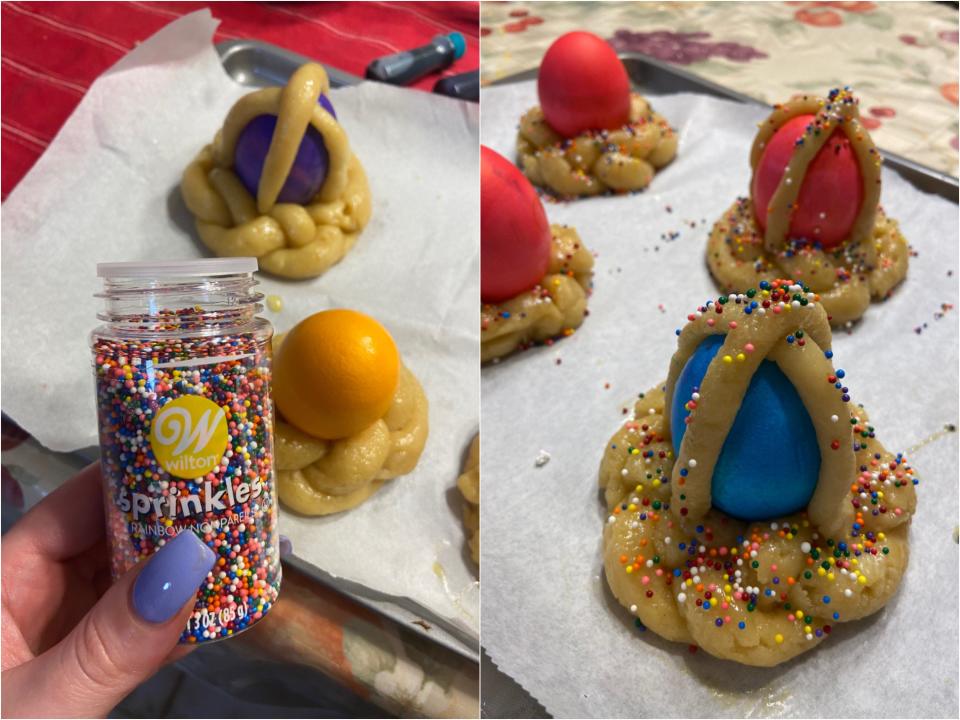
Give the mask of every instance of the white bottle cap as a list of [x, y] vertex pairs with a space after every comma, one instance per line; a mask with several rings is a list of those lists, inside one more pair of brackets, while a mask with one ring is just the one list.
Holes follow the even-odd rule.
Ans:
[[258, 271], [258, 262], [256, 257], [231, 257], [227, 258], [211, 258], [177, 261], [150, 261], [97, 263], [97, 276], [104, 278], [134, 278], [197, 277], [252, 273]]

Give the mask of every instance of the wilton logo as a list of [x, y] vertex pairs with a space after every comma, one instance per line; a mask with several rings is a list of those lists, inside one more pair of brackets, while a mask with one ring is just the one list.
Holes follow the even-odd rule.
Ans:
[[159, 411], [153, 421], [150, 433], [150, 443], [156, 459], [169, 474], [186, 479], [193, 479], [203, 476], [218, 466], [229, 441], [226, 417], [222, 408], [210, 400], [199, 396], [184, 396], [170, 402]]

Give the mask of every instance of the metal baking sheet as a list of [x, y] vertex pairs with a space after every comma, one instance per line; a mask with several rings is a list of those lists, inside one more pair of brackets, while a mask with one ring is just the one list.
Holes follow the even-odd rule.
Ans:
[[[618, 53], [633, 84], [640, 91], [655, 94], [670, 94], [682, 92], [700, 93], [763, 107], [771, 107], [764, 103], [672, 65], [637, 53]], [[504, 703], [483, 700], [481, 707], [481, 718], [513, 717], [532, 718], [551, 717], [538, 701], [508, 675], [502, 672], [484, 651], [481, 662], [482, 682], [485, 697], [504, 698]], [[957, 204], [960, 187], [959, 179], [881, 149], [885, 163], [922, 191], [941, 196]], [[503, 85], [536, 79], [538, 67], [495, 80], [490, 85]]]
[[[763, 107], [771, 107], [765, 103], [701, 77], [668, 63], [654, 59], [638, 53], [619, 53], [620, 57], [634, 85], [640, 90], [654, 94], [669, 94], [683, 92], [701, 93]], [[880, 149], [886, 166], [895, 170], [921, 191], [941, 196], [957, 204], [960, 193], [960, 182], [957, 178], [925, 166], [899, 155]], [[500, 85], [535, 79], [538, 73], [538, 67], [497, 80], [490, 85]]]
[[[216, 49], [228, 74], [239, 83], [253, 87], [262, 87], [284, 85], [296, 69], [307, 62], [319, 62], [315, 60], [278, 46], [261, 41], [240, 39], [224, 41], [216, 44]], [[324, 63], [319, 63], [326, 69], [332, 88], [355, 85], [363, 82], [361, 78]]]

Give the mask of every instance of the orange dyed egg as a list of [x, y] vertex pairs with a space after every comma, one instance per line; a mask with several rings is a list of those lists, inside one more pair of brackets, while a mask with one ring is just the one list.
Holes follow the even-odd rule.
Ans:
[[277, 409], [284, 419], [304, 432], [317, 438], [333, 440], [354, 435], [385, 415], [391, 404], [398, 382], [400, 359], [395, 343], [386, 329], [373, 318], [353, 310], [337, 309], [317, 313], [303, 320], [286, 335], [276, 352], [274, 360], [273, 397]]

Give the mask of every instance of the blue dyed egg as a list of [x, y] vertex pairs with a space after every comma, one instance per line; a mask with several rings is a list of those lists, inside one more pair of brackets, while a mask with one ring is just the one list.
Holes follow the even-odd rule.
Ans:
[[[819, 447], [812, 422], [795, 388], [774, 362], [765, 359], [754, 374], [715, 466], [712, 481], [712, 503], [714, 507], [736, 518], [751, 521], [770, 519], [803, 510], [808, 504], [816, 488], [821, 460]], [[724, 342], [724, 336], [712, 335], [704, 340], [689, 359], [677, 381], [671, 407], [671, 431], [674, 450], [677, 455], [687, 426], [685, 420], [689, 413], [685, 406], [702, 382], [710, 363]]]
[[[326, 180], [329, 168], [329, 156], [322, 134], [309, 125], [300, 145], [294, 163], [277, 199], [281, 203], [307, 204], [316, 196]], [[256, 197], [263, 167], [277, 121], [275, 115], [260, 115], [251, 120], [239, 135], [234, 156], [234, 169], [241, 182], [252, 196]], [[336, 115], [332, 105], [326, 95], [321, 95], [318, 102], [336, 119]]]

